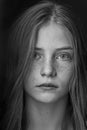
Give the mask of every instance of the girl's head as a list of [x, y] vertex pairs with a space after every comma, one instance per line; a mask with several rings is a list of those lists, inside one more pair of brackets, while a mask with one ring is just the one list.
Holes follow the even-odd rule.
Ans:
[[[86, 79], [85, 71], [86, 71], [84, 59], [84, 54], [85, 50], [84, 46], [84, 42], [77, 24], [75, 23], [74, 22], [74, 18], [71, 13], [69, 9], [59, 4], [46, 1], [48, 2], [43, 2], [36, 5], [26, 10], [18, 20], [17, 20], [12, 28], [12, 32], [10, 32], [10, 36], [9, 41], [11, 45], [10, 46], [11, 58], [11, 62], [9, 66], [11, 72], [9, 80], [11, 79], [11, 85], [9, 88], [9, 92], [11, 92], [9, 97], [8, 103], [9, 101], [8, 107], [11, 103], [11, 108], [10, 113], [11, 111], [17, 116], [15, 117], [16, 121], [21, 120], [22, 116], [23, 107], [23, 94], [25, 90], [26, 95], [28, 95], [42, 102], [51, 102], [56, 101], [56, 100], [61, 98], [61, 99], [69, 95], [70, 100], [72, 105], [71, 106], [73, 112], [73, 116], [74, 122], [75, 122], [80, 125], [75, 124], [78, 129], [82, 130], [84, 126], [85, 112], [84, 114], [85, 108], [85, 90], [86, 82], [85, 77]], [[54, 84], [56, 86], [53, 88], [49, 88], [52, 90], [48, 90], [45, 88], [40, 88], [39, 84], [40, 85], [45, 86], [42, 84], [46, 85], [50, 83], [50, 85]], [[21, 114], [14, 113], [18, 111]], [[11, 124], [10, 130], [13, 126]], [[21, 115], [20, 117], [18, 116]], [[8, 127], [9, 129], [9, 124]]]

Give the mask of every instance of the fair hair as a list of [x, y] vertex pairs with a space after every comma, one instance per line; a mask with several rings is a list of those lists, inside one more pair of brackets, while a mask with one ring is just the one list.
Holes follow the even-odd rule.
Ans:
[[8, 80], [8, 84], [6, 90], [6, 94], [5, 99], [7, 103], [6, 106], [6, 112], [2, 122], [3, 126], [2, 128], [5, 130], [14, 130], [14, 129], [18, 130], [22, 130], [23, 123], [22, 122], [23, 118], [24, 104], [24, 97], [23, 82], [27, 72], [30, 72], [32, 64], [33, 59], [32, 61], [35, 46], [39, 29], [44, 25], [50, 22], [51, 20], [57, 24], [61, 24], [61, 25], [66, 27], [70, 32], [73, 38], [74, 58], [74, 70], [72, 86], [71, 84], [69, 90], [70, 99], [70, 103], [72, 111], [72, 113], [71, 117], [74, 125], [74, 129], [77, 130], [85, 130], [85, 120], [86, 100], [86, 71], [85, 54], [86, 54], [84, 38], [83, 37], [77, 23], [76, 24], [75, 18], [72, 14], [70, 10], [66, 7], [60, 4], [52, 2], [46, 1], [45, 2], [41, 2], [33, 6], [25, 11], [17, 20], [12, 27], [10, 32], [8, 41], [10, 45], [8, 60], [7, 76]]

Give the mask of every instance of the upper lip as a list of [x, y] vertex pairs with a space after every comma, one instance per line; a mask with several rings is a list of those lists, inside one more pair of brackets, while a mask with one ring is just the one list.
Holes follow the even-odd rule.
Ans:
[[36, 86], [39, 87], [53, 87], [58, 88], [58, 86], [51, 83], [44, 83]]

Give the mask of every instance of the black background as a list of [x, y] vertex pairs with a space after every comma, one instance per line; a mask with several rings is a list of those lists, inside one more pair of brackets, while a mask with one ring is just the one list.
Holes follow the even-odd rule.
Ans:
[[[3, 92], [5, 88], [3, 87], [6, 87], [6, 69], [7, 61], [6, 56], [8, 52], [7, 47], [8, 46], [7, 43], [6, 39], [7, 39], [8, 34], [8, 30], [11, 25], [13, 22], [22, 11], [28, 7], [29, 7], [34, 4], [40, 1], [38, 0], [30, 0], [32, 1], [26, 0], [1, 0], [0, 3], [0, 102], [2, 105]], [[67, 4], [70, 4], [72, 6], [74, 13], [76, 13], [81, 20], [82, 21], [82, 25], [84, 29], [85, 36], [87, 37], [86, 34], [87, 36], [87, 0], [59, 0]]]
[[[4, 25], [5, 27], [9, 26], [14, 19], [18, 14], [19, 13], [25, 8], [30, 6], [40, 1], [41, 0], [30, 0], [32, 1], [26, 0], [4, 0], [3, 5], [4, 9], [3, 7], [4, 19]], [[61, 1], [67, 4], [70, 4], [72, 7], [75, 13], [76, 13], [80, 16], [83, 21], [83, 22], [85, 25], [86, 28], [87, 26], [87, 0], [60, 0]], [[57, 1], [59, 1], [57, 0], [55, 0]]]
[[[0, 81], [1, 85], [0, 85], [1, 87], [0, 88], [3, 89], [4, 89], [5, 80], [5, 76], [6, 70], [5, 70], [7, 62], [6, 56], [8, 52], [7, 47], [8, 46], [7, 43], [7, 39], [6, 41], [8, 34], [8, 32], [9, 28], [13, 22], [23, 10], [27, 8], [40, 1], [41, 0], [30, 0], [32, 1], [26, 0], [0, 0]], [[86, 39], [87, 35], [87, 0], [60, 0], [61, 1], [72, 6], [73, 11], [75, 12], [80, 19], [84, 30], [83, 29], [85, 36], [86, 40], [87, 38]], [[2, 95], [2, 91], [0, 91], [1, 93], [0, 95]], [[54, 0], [57, 1], [58, 1], [58, 0]]]
[[[40, 1], [41, 0], [0, 0], [0, 35], [1, 33], [0, 38], [0, 62], [1, 60], [0, 69], [0, 73], [1, 71], [0, 76], [1, 86], [0, 88], [3, 89], [4, 89], [5, 79], [5, 74], [6, 70], [5, 70], [7, 62], [6, 56], [8, 52], [7, 48], [8, 44], [7, 46], [7, 39], [6, 41], [8, 34], [8, 30], [11, 25], [13, 22], [23, 10], [31, 6]], [[87, 0], [54, 0], [57, 1], [62, 1], [63, 3], [71, 5], [73, 10], [77, 15], [80, 19], [83, 27], [84, 35], [85, 33], [85, 37], [87, 40], [86, 36], [87, 38]], [[2, 95], [2, 91], [1, 93], [0, 95]]]

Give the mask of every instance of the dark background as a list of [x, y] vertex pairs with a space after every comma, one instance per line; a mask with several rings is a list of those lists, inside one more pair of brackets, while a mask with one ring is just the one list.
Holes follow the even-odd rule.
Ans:
[[[6, 56], [8, 52], [7, 47], [7, 40], [8, 32], [9, 28], [13, 22], [23, 10], [27, 8], [40, 1], [41, 0], [29, 0], [31, 1], [27, 0], [0, 0], [0, 79], [1, 79], [0, 81], [1, 85], [0, 85], [1, 87], [0, 88], [4, 89], [5, 79], [5, 75], [6, 69], [5, 71], [7, 61], [6, 60]], [[85, 35], [86, 40], [87, 38], [86, 39], [87, 35], [87, 0], [54, 0], [57, 1], [61, 1], [72, 6], [73, 11], [75, 12], [80, 19], [82, 24], [80, 25], [83, 27], [83, 31]], [[0, 90], [1, 94], [0, 95], [2, 95], [2, 93]]]
[[[2, 69], [0, 66], [2, 72], [1, 75], [3, 77], [2, 83], [3, 84], [6, 82], [3, 82], [4, 79], [5, 81], [4, 77], [5, 79], [5, 70], [6, 66], [5, 68], [7, 62], [6, 61], [6, 53], [8, 53], [7, 46], [7, 39], [6, 41], [8, 34], [8, 30], [11, 25], [14, 21], [16, 18], [17, 20], [18, 15], [24, 11], [22, 10], [24, 10], [29, 7], [40, 1], [41, 0], [0, 0], [0, 1], [4, 1], [2, 2], [4, 3], [0, 2], [2, 11], [1, 12], [3, 13], [0, 13], [1, 21], [2, 24], [0, 24], [1, 26], [2, 33], [1, 37], [2, 35], [1, 40], [0, 38], [2, 45], [1, 43], [2, 48], [1, 46], [2, 49], [0, 50], [4, 51], [0, 53], [2, 53], [1, 56], [1, 62], [3, 63], [2, 67], [3, 65]], [[57, 1], [63, 1], [61, 2], [67, 4], [71, 5], [72, 8], [74, 13], [77, 13], [75, 14], [79, 17], [81, 24], [81, 25], [83, 28], [83, 32], [85, 35], [85, 39], [87, 39], [87, 0], [54, 0]], [[86, 43], [87, 45], [87, 42]], [[87, 61], [86, 62], [87, 64]]]
[[[13, 22], [23, 10], [40, 1], [41, 0], [29, 0], [31, 1], [27, 0], [0, 0], [0, 87], [1, 85], [0, 90], [0, 102], [2, 105], [3, 92], [5, 88], [3, 87], [6, 87], [6, 78], [5, 73], [6, 75], [6, 69], [7, 61], [6, 56], [8, 52], [7, 48], [8, 44], [7, 46], [7, 40], [8, 32], [9, 28]], [[80, 19], [82, 24], [85, 35], [86, 37], [87, 33], [87, 0], [60, 0], [61, 1], [67, 4], [70, 4], [72, 6], [74, 13], [76, 13]], [[55, 0], [57, 1], [59, 1], [57, 0]], [[2, 116], [1, 114], [0, 116]]]
[[[0, 40], [0, 62], [1, 60], [0, 68], [0, 72], [1, 86], [2, 90], [5, 83], [5, 73], [6, 69], [5, 71], [7, 61], [6, 60], [6, 54], [8, 53], [7, 46], [7, 39], [6, 41], [8, 34], [8, 30], [11, 25], [13, 22], [23, 10], [27, 8], [40, 1], [41, 0], [29, 0], [31, 1], [27, 0], [0, 0], [0, 37], [1, 35]], [[71, 5], [74, 12], [74, 14], [75, 12], [80, 19], [81, 21], [81, 26], [83, 27], [83, 31], [85, 35], [86, 40], [87, 38], [86, 39], [87, 35], [87, 0], [54, 0], [57, 1], [62, 1], [63, 3]], [[1, 93], [0, 95], [2, 95], [2, 91]]]
[[[18, 14], [19, 13], [25, 8], [30, 6], [40, 1], [41, 0], [29, 0], [31, 1], [27, 0], [4, 0], [4, 12], [3, 10], [4, 14], [4, 27], [5, 27], [9, 26], [14, 19]], [[76, 13], [80, 16], [83, 21], [83, 25], [84, 23], [86, 28], [87, 28], [87, 0], [54, 0], [57, 1], [62, 1], [63, 3], [70, 4], [72, 7], [75, 13]]]

